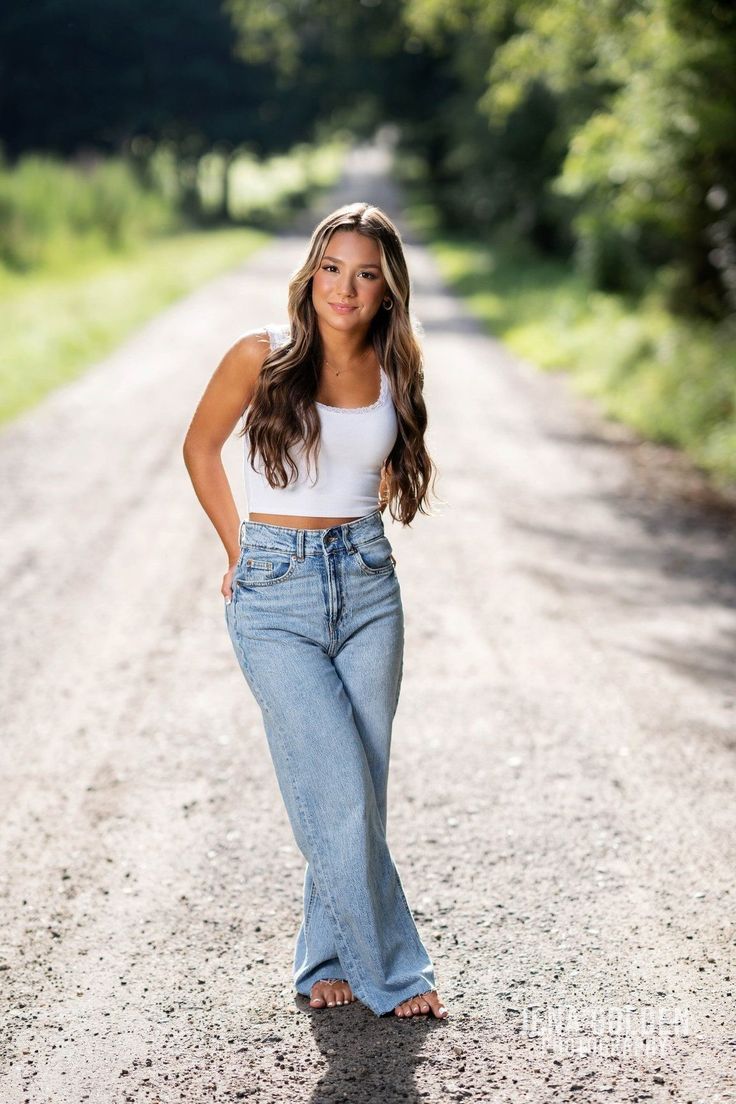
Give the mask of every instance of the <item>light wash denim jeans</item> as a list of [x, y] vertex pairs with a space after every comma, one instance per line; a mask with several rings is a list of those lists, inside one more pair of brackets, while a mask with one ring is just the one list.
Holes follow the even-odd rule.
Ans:
[[239, 561], [233, 577], [233, 599], [225, 607], [225, 617], [238, 662], [261, 711], [271, 757], [296, 843], [306, 861], [303, 892], [303, 916], [296, 940], [293, 980], [297, 992], [308, 996], [315, 981], [327, 978], [346, 978], [355, 996], [378, 1016], [392, 1011], [399, 1002], [436, 987], [433, 965], [419, 935], [386, 839], [387, 786], [392, 724], [398, 701], [403, 667], [404, 623], [399, 581], [380, 509], [354, 521], [326, 529], [297, 529], [247, 520], [241, 523]]

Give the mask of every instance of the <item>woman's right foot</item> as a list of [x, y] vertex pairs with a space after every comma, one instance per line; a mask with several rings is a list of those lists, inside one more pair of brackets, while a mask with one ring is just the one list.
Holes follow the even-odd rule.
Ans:
[[353, 994], [349, 983], [344, 979], [325, 979], [314, 983], [311, 988], [309, 1005], [315, 1008], [332, 1007], [353, 1002], [357, 999]]

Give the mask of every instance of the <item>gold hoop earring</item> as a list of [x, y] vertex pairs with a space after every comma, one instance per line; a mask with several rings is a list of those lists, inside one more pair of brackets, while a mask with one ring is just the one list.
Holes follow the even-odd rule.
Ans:
[[385, 297], [382, 302], [384, 309], [389, 310], [393, 309], [393, 301], [389, 297]]

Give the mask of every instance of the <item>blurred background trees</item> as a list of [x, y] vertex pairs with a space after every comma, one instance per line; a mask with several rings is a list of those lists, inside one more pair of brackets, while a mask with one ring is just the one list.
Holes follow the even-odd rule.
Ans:
[[[30, 152], [89, 161], [100, 154], [126, 157], [143, 184], [160, 185], [167, 157], [179, 177], [179, 203], [196, 217], [236, 217], [227, 200], [228, 171], [238, 150], [258, 160], [343, 129], [364, 137], [388, 120], [400, 127], [401, 148], [420, 160], [448, 225], [498, 231], [556, 255], [569, 257], [594, 286], [640, 294], [658, 269], [674, 310], [719, 318], [736, 309], [736, 265], [734, 257], [734, 195], [736, 188], [736, 8], [725, 0], [366, 0], [350, 4], [326, 0], [224, 0], [223, 6], [173, 0], [150, 6], [141, 0], [42, 0], [32, 5], [10, 2], [0, 17], [0, 134], [8, 166]], [[208, 181], [204, 189], [194, 183], [201, 172]]]

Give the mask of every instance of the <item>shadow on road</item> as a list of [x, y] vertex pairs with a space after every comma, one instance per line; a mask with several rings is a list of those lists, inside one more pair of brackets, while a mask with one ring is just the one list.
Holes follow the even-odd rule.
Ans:
[[380, 1100], [386, 1104], [395, 1100], [413, 1104], [427, 1095], [415, 1081], [416, 1070], [430, 1059], [421, 1053], [431, 1032], [443, 1029], [446, 1025], [432, 1018], [418, 1017], [402, 1021], [392, 1013], [377, 1018], [358, 1002], [339, 1010], [310, 1009], [306, 998], [296, 997], [295, 1002], [300, 1011], [308, 1015], [315, 1043], [328, 1066], [308, 1098], [313, 1104], [323, 1104], [326, 1100], [357, 1099], [359, 1091], [366, 1100]]

